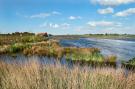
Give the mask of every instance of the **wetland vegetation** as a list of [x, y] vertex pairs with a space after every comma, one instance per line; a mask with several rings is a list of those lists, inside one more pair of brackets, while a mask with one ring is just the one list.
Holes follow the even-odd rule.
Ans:
[[[56, 36], [48, 37], [47, 33], [46, 32], [44, 36], [43, 33], [38, 34], [25, 32], [23, 33], [15, 32], [17, 33], [7, 34], [1, 34], [0, 37], [0, 54], [7, 54], [13, 56], [14, 56], [19, 53], [22, 54], [27, 55], [25, 56], [30, 56], [34, 55], [41, 56], [53, 57], [57, 59], [61, 59], [64, 55], [67, 60], [79, 61], [94, 62], [112, 63], [116, 63], [117, 61], [117, 57], [113, 55], [111, 55], [105, 56], [101, 54], [101, 49], [92, 47], [91, 48], [85, 47], [77, 48], [79, 47], [65, 47], [61, 46], [59, 42], [60, 40], [63, 36], [60, 37], [59, 35], [58, 37]], [[124, 64], [133, 65], [134, 65], [134, 58], [132, 62], [131, 60], [128, 62], [124, 62]], [[91, 36], [100, 36], [102, 37], [104, 35], [98, 34], [94, 35]], [[111, 36], [120, 36], [120, 35], [112, 34], [114, 35], [108, 35]], [[67, 38], [68, 38], [68, 36], [64, 36]], [[122, 35], [121, 36], [125, 36], [126, 35]], [[73, 37], [75, 36], [71, 36], [69, 37]], [[74, 37], [78, 37], [80, 36], [76, 36]], [[107, 36], [106, 34], [105, 36]], [[81, 35], [80, 37], [82, 37]], [[132, 35], [131, 37], [133, 37]]]
[[[135, 74], [134, 70], [128, 70], [128, 74], [125, 73], [125, 68], [127, 65], [130, 66], [135, 67], [135, 60], [134, 58], [128, 61], [123, 61], [122, 63], [124, 67], [114, 68], [110, 65], [116, 66], [117, 61], [117, 57], [113, 55], [103, 56], [105, 55], [101, 54], [101, 49], [92, 47], [91, 48], [87, 47], [65, 47], [61, 46], [59, 42], [62, 37], [53, 36], [53, 37], [44, 36], [40, 34], [37, 35], [32, 33], [14, 33], [12, 34], [1, 34], [0, 37], [0, 55], [9, 55], [14, 57], [18, 54], [22, 54], [28, 57], [35, 56], [54, 57], [52, 58], [56, 59], [56, 63], [52, 64], [43, 64], [41, 63], [35, 58], [28, 60], [22, 64], [17, 62], [9, 62], [3, 61], [7, 59], [1, 59], [0, 62], [0, 89], [134, 89], [135, 87]], [[63, 56], [67, 61], [71, 60], [74, 64], [71, 68], [65, 65], [61, 65], [60, 61]], [[95, 66], [98, 64], [109, 65], [111, 66], [102, 66], [92, 67], [88, 66], [91, 64]], [[20, 58], [24, 61], [26, 59]], [[14, 60], [9, 60], [12, 61], [16, 61]]]
[[65, 66], [61, 65], [58, 63], [54, 65], [42, 65], [37, 61], [34, 59], [32, 60], [32, 58], [30, 62], [29, 60], [28, 62], [23, 64], [13, 63], [12, 64], [6, 63], [1, 61], [0, 64], [0, 89], [134, 89], [135, 87], [135, 74], [133, 71], [129, 71], [128, 75], [125, 75], [125, 74], [124, 70], [120, 68], [118, 69], [111, 68], [107, 67], [103, 68], [96, 68], [90, 69], [88, 66], [82, 67], [74, 65], [75, 66], [71, 69], [70, 69]]

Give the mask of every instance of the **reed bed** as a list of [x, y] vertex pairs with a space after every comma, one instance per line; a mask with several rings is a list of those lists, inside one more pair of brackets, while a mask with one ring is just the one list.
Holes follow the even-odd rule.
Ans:
[[30, 60], [32, 61], [27, 61], [27, 62], [23, 64], [15, 63], [11, 63], [9, 64], [2, 61], [0, 63], [0, 89], [135, 89], [135, 73], [133, 72], [129, 72], [128, 75], [125, 76], [124, 71], [123, 69], [115, 69], [107, 67], [105, 68], [94, 68], [92, 69], [86, 66], [87, 67], [81, 67], [76, 65], [75, 64], [73, 68], [69, 68], [65, 66], [63, 66], [58, 63], [57, 63], [54, 65], [41, 65], [38, 61], [34, 60]]
[[3, 54], [9, 54], [13, 55], [19, 53], [29, 56], [35, 55], [42, 56], [52, 57], [59, 58], [59, 59], [63, 57], [64, 56], [66, 56], [67, 60], [68, 59], [71, 57], [72, 60], [83, 60], [90, 61], [88, 60], [97, 61], [104, 61], [104, 59], [101, 53], [100, 54], [100, 49], [96, 48], [84, 48], [68, 47], [61, 47], [58, 41], [54, 40], [47, 40], [49, 41], [44, 41], [33, 43], [17, 43], [10, 45], [6, 45], [0, 46], [0, 52], [1, 56]]

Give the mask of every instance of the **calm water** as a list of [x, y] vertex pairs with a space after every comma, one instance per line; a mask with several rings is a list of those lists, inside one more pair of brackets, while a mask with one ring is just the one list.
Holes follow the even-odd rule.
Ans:
[[72, 67], [73, 65], [72, 61], [70, 60], [66, 60], [64, 56], [60, 59], [57, 59], [53, 57], [38, 56], [34, 55], [36, 56], [26, 56], [22, 54], [18, 54], [14, 57], [10, 55], [5, 55], [7, 54], [3, 55], [0, 55], [0, 61], [3, 61], [7, 63], [14, 63], [12, 64], [16, 63], [19, 64], [17, 63], [22, 64], [24, 64], [28, 62], [33, 60], [39, 62], [41, 64], [45, 65], [50, 64], [48, 65], [52, 64], [53, 65], [58, 64], [65, 65], [69, 67]]
[[107, 55], [116, 55], [118, 59], [123, 60], [128, 60], [134, 57], [135, 57], [135, 41], [119, 40], [103, 39], [87, 38], [79, 38], [81, 39], [73, 40], [61, 40], [60, 43], [62, 46], [67, 47], [71, 46], [80, 47], [94, 47], [99, 48], [101, 49], [101, 53], [106, 56]]

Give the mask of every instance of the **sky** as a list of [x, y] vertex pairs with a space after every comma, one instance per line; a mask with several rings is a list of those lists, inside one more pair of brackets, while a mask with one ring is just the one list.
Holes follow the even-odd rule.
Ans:
[[108, 33], [131, 34], [135, 34], [135, 0], [0, 0], [0, 33], [4, 33], [19, 32], [32, 32], [36, 33], [41, 32], [47, 32], [51, 34], [57, 35], [64, 34], [88, 34], [92, 33], [94, 34], [99, 33], [97, 34]]

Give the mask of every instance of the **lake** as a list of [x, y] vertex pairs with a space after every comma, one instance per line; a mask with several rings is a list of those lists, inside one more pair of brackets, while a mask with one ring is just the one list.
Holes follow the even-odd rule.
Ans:
[[108, 39], [104, 39], [88, 38], [79, 38], [81, 39], [70, 40], [64, 39], [60, 41], [60, 44], [65, 47], [72, 47], [70, 46], [79, 47], [94, 47], [99, 48], [101, 49], [101, 53], [105, 56], [110, 55], [116, 55], [118, 60], [125, 60], [127, 61], [132, 58], [135, 57], [135, 41], [129, 40], [131, 41], [125, 40], [118, 40]]

